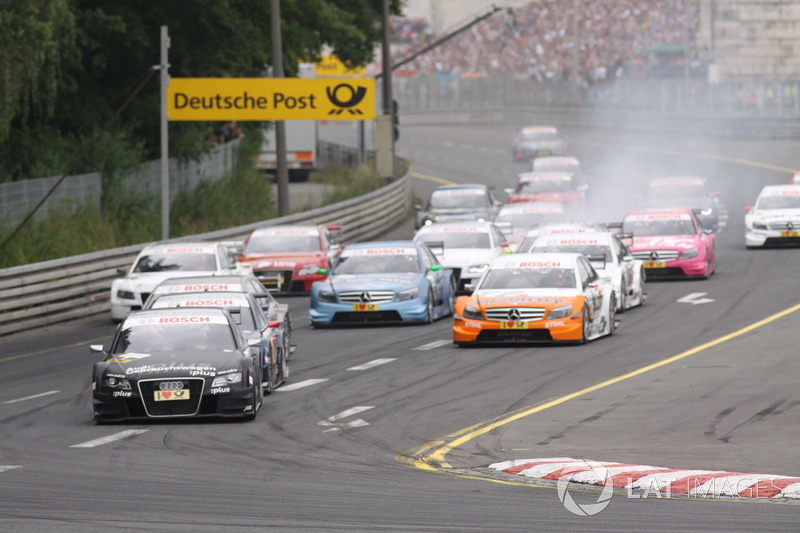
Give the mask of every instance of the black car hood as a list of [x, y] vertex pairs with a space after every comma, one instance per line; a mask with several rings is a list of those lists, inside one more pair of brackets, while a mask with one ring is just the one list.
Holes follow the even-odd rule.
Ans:
[[185, 377], [213, 377], [217, 375], [239, 370], [243, 359], [243, 354], [238, 351], [169, 351], [171, 352], [132, 353], [116, 355], [106, 360], [108, 374], [123, 375], [128, 378], [139, 379], [180, 376]]

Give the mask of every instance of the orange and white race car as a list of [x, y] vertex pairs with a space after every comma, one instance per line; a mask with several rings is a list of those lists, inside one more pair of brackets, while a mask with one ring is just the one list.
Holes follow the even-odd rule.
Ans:
[[614, 334], [616, 327], [616, 296], [611, 278], [601, 278], [584, 255], [576, 253], [533, 253], [505, 255], [495, 260], [481, 279], [471, 296], [463, 296], [457, 299], [454, 316], [453, 343], [460, 346], [478, 344], [562, 342], [583, 344], [600, 337]]

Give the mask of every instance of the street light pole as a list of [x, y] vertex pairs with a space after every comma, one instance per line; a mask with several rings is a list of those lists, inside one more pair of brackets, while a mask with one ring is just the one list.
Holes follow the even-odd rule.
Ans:
[[[383, 114], [390, 117], [389, 122], [392, 126], [395, 122], [393, 101], [392, 94], [392, 70], [390, 48], [389, 0], [383, 0], [382, 11], [383, 34], [382, 47], [382, 62], [383, 104]], [[391, 141], [392, 173], [392, 179], [396, 178], [395, 140], [392, 134]]]

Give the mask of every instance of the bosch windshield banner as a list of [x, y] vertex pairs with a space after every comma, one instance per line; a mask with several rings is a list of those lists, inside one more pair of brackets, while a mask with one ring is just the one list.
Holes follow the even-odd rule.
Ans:
[[375, 118], [375, 83], [373, 78], [347, 78], [325, 79], [299, 78], [172, 78], [168, 87], [167, 102], [167, 113], [170, 121], [222, 121], [321, 120], [371, 120]]

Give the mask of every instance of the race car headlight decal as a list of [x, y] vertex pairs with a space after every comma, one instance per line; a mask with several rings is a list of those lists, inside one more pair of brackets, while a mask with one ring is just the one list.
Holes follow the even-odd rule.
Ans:
[[336, 295], [333, 292], [325, 290], [321, 290], [318, 295], [318, 298], [320, 302], [336, 303], [337, 301]]
[[767, 230], [767, 226], [764, 222], [753, 221], [752, 226], [753, 230]]
[[465, 319], [483, 320], [483, 316], [479, 309], [471, 306], [465, 306], [463, 313], [464, 320]]
[[692, 249], [685, 250], [681, 253], [680, 258], [682, 259], [686, 259], [693, 258], [698, 256], [698, 249], [696, 248], [690, 248]]
[[319, 266], [315, 265], [309, 265], [303, 267], [299, 269], [298, 275], [302, 276], [314, 274], [318, 273], [319, 269]]
[[105, 386], [112, 389], [123, 390], [131, 390], [130, 382], [126, 379], [117, 378], [113, 377], [107, 377], [104, 382]]
[[216, 377], [213, 381], [211, 387], [222, 387], [237, 383], [241, 383], [243, 377], [241, 372], [236, 372]]
[[473, 265], [469, 266], [468, 271], [470, 273], [482, 273], [486, 271], [488, 267], [488, 264], [480, 264], [478, 265]]
[[130, 300], [134, 300], [135, 296], [133, 292], [129, 291], [122, 290], [118, 290], [117, 293], [118, 298], [123, 299]]
[[548, 315], [548, 319], [552, 319], [565, 318], [570, 316], [572, 312], [572, 305], [566, 305], [562, 306], [552, 309]]
[[415, 299], [419, 296], [419, 289], [415, 287], [414, 288], [406, 289], [400, 292], [397, 297], [397, 301], [405, 301]]

